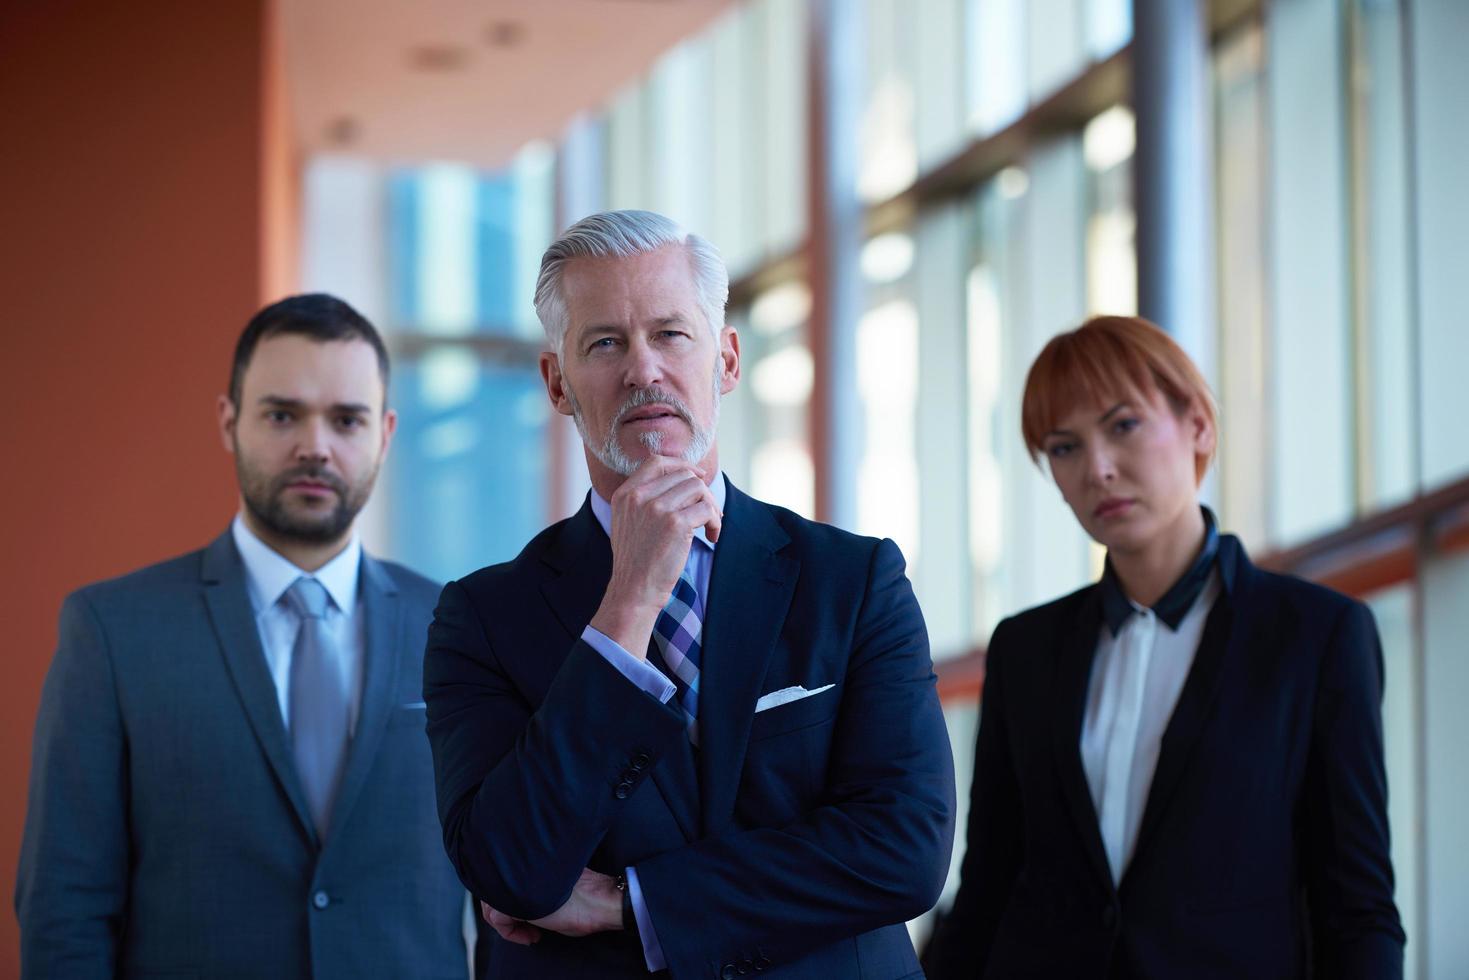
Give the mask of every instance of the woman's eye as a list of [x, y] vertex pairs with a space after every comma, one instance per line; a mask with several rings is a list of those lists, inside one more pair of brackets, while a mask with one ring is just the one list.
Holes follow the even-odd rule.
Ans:
[[1136, 418], [1124, 418], [1119, 420], [1115, 423], [1114, 430], [1121, 434], [1126, 434], [1136, 429], [1140, 423]]
[[1048, 447], [1046, 451], [1048, 456], [1053, 459], [1059, 459], [1069, 454], [1074, 448], [1074, 443], [1056, 443]]
[[281, 410], [273, 410], [266, 413], [266, 420], [272, 423], [284, 423], [289, 421], [291, 417], [288, 412]]

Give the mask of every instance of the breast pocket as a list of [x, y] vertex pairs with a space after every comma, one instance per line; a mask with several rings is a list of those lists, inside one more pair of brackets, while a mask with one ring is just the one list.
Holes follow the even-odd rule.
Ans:
[[801, 730], [831, 721], [835, 716], [840, 705], [840, 688], [833, 688], [755, 713], [751, 725], [750, 738], [752, 742]]

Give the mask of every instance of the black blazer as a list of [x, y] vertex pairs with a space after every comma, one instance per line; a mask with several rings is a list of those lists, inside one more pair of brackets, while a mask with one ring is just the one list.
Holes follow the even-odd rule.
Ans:
[[[954, 773], [921, 616], [894, 543], [849, 534], [751, 499], [730, 486], [712, 568], [703, 637], [698, 750], [692, 750], [682, 714], [632, 685], [580, 638], [603, 595], [611, 570], [611, 546], [588, 506], [535, 538], [514, 561], [479, 571], [445, 588], [430, 631], [424, 687], [446, 845], [465, 885], [494, 908], [530, 920], [561, 906], [584, 866], [610, 874], [635, 865], [655, 931], [673, 977], [895, 978], [921, 976], [904, 922], [932, 906], [947, 874], [953, 835]], [[638, 937], [612, 932], [572, 940], [548, 933], [533, 947], [492, 939], [488, 964], [495, 978], [648, 978]], [[798, 685], [819, 693], [757, 712], [760, 696]]]
[[1401, 977], [1404, 937], [1393, 900], [1381, 726], [1382, 657], [1374, 620], [1365, 606], [1328, 589], [1255, 568], [1234, 536], [1221, 536], [1218, 562], [1222, 587], [1165, 735], [1131, 864], [1114, 889], [1078, 749], [1085, 699], [1102, 617], [1097, 584], [1000, 623], [989, 648], [961, 887], [924, 956], [930, 978], [1250, 978], [1350, 977], [1377, 980]]

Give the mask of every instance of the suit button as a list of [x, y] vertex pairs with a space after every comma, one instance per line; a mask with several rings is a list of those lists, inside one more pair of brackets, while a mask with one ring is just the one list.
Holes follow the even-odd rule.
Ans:
[[728, 963], [723, 966], [721, 974], [722, 980], [733, 980], [738, 974], [736, 966], [732, 963]]
[[322, 910], [326, 909], [330, 903], [329, 896], [323, 891], [318, 891], [313, 894], [311, 901], [315, 909]]
[[766, 956], [762, 955], [754, 962], [754, 967], [757, 972], [761, 972], [771, 966], [771, 962]]
[[639, 772], [645, 769], [651, 764], [652, 760], [651, 756], [648, 752], [639, 751], [632, 759], [630, 764], [632, 771]]
[[1105, 928], [1111, 929], [1116, 925], [1117, 917], [1116, 909], [1113, 906], [1109, 905], [1103, 909], [1102, 916], [1102, 923]]
[[620, 800], [626, 799], [630, 794], [634, 784], [630, 781], [625, 779], [616, 785], [614, 792], [615, 797]]
[[753, 967], [753, 962], [748, 959], [742, 961], [739, 965], [738, 973], [742, 976], [748, 974]]

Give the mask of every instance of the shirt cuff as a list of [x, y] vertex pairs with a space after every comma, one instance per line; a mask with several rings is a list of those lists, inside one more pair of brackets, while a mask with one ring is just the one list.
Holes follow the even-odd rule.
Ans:
[[646, 693], [666, 705], [677, 691], [675, 685], [653, 665], [632, 655], [617, 643], [598, 630], [588, 625], [584, 630], [581, 638], [627, 679]]
[[651, 972], [656, 972], [667, 968], [666, 960], [653, 928], [650, 915], [645, 904], [636, 870], [632, 867], [627, 867], [626, 872], [628, 892], [633, 909], [647, 968]]

